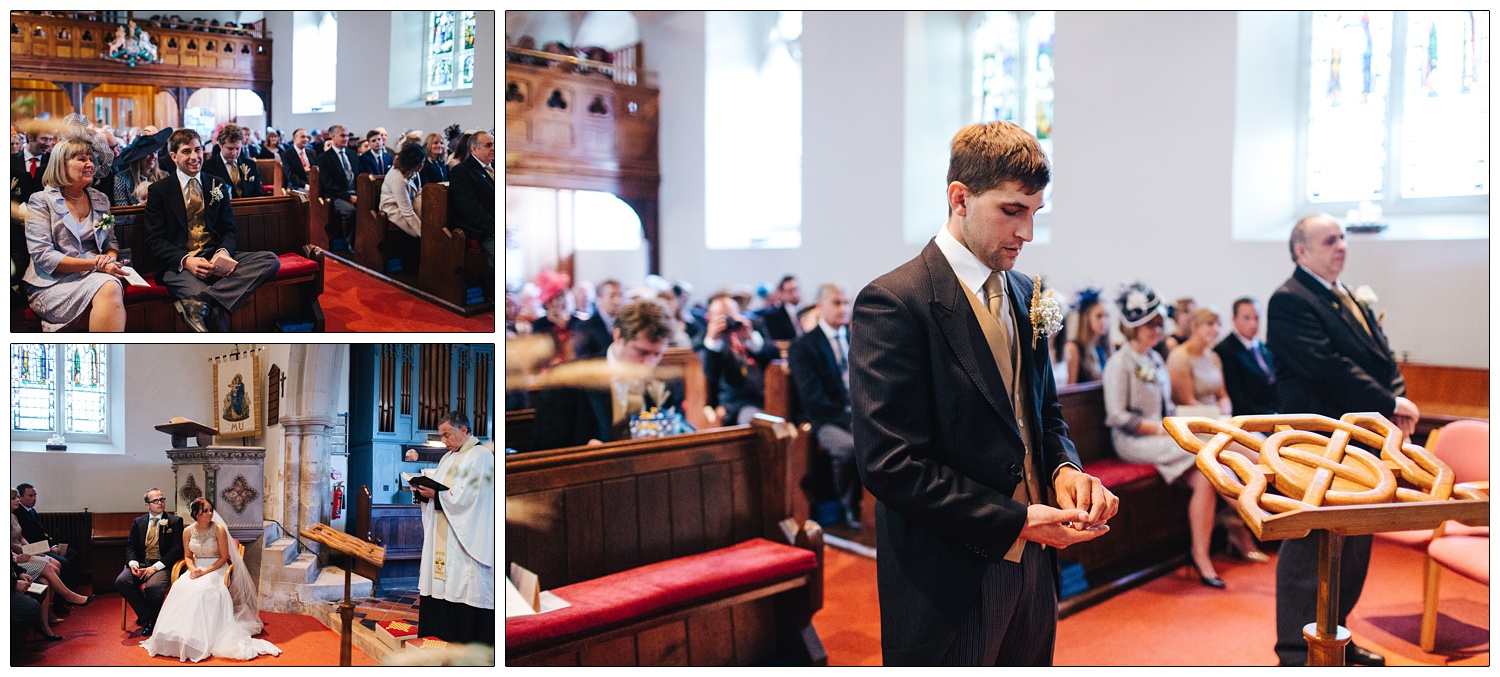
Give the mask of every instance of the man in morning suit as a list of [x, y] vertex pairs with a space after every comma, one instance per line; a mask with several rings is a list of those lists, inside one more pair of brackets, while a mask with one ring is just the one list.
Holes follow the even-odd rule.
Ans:
[[840, 506], [845, 526], [856, 531], [862, 528], [859, 518], [862, 493], [854, 456], [854, 442], [851, 432], [851, 410], [849, 394], [849, 348], [847, 327], [851, 312], [851, 302], [843, 287], [833, 284], [823, 284], [818, 290], [816, 303], [819, 313], [818, 326], [793, 342], [788, 350], [789, 367], [797, 392], [802, 418], [812, 425], [814, 435], [819, 445], [827, 450], [830, 457], [834, 492]]
[[[354, 179], [359, 162], [347, 146], [350, 136], [341, 125], [332, 125], [329, 130], [332, 147], [317, 157], [316, 163], [320, 170], [321, 196], [331, 200], [338, 218], [329, 220], [325, 227], [331, 243], [341, 239], [344, 249], [352, 248], [352, 239], [354, 234], [355, 204], [357, 200], [354, 188]], [[330, 247], [334, 249], [341, 249], [337, 246]]]
[[[1292, 258], [1297, 265], [1291, 278], [1272, 295], [1267, 308], [1267, 343], [1274, 356], [1279, 407], [1281, 413], [1313, 413], [1337, 419], [1348, 412], [1377, 412], [1394, 422], [1409, 438], [1421, 413], [1405, 395], [1404, 380], [1376, 316], [1339, 281], [1348, 254], [1343, 228], [1327, 214], [1314, 214], [1297, 221], [1289, 240]], [[1318, 537], [1313, 535], [1282, 541], [1277, 564], [1277, 653], [1282, 665], [1306, 664], [1307, 648], [1302, 627], [1315, 621], [1318, 577]], [[1372, 535], [1345, 536], [1341, 558], [1338, 622], [1343, 626], [1360, 596], [1370, 559]], [[1384, 665], [1384, 658], [1351, 642], [1346, 649], [1347, 664]]]
[[12, 200], [24, 204], [28, 201], [32, 194], [44, 188], [42, 181], [50, 156], [50, 151], [55, 139], [52, 131], [38, 130], [28, 134], [28, 141], [22, 149], [11, 156], [11, 175], [14, 185], [11, 191]]
[[143, 627], [142, 636], [150, 636], [170, 585], [170, 572], [173, 565], [183, 557], [183, 521], [180, 516], [165, 513], [165, 497], [159, 489], [153, 488], [144, 495], [149, 513], [133, 520], [126, 548], [127, 565], [117, 577], [116, 588], [136, 612], [137, 622]]
[[778, 302], [762, 309], [756, 318], [759, 329], [768, 339], [790, 341], [804, 335], [797, 308], [801, 301], [800, 288], [796, 276], [786, 274], [779, 283], [776, 292]]
[[204, 173], [217, 177], [232, 187], [232, 198], [260, 197], [265, 194], [256, 163], [243, 152], [245, 140], [243, 129], [234, 124], [227, 124], [221, 128], [217, 137], [220, 153], [206, 161], [203, 169]]
[[[667, 388], [665, 402], [648, 402], [653, 387], [650, 382], [616, 375], [607, 389], [558, 388], [539, 390], [534, 397], [535, 420], [530, 450], [542, 450], [629, 439], [629, 417], [653, 405], [663, 409], [674, 406], [680, 413], [685, 390], [682, 381], [658, 382]], [[619, 311], [613, 331], [614, 340], [604, 354], [605, 359], [611, 367], [622, 365], [644, 369], [653, 368], [659, 364], [668, 346], [672, 331], [670, 316], [664, 305], [655, 299], [644, 299], [633, 302]]]
[[371, 130], [366, 134], [370, 149], [359, 156], [359, 172], [371, 174], [383, 178], [393, 165], [394, 158], [390, 152], [386, 150], [384, 146], [385, 136], [380, 130]]
[[602, 356], [613, 340], [613, 333], [615, 318], [623, 306], [624, 298], [620, 281], [613, 279], [608, 279], [598, 284], [595, 305], [595, 312], [582, 322], [580, 334], [576, 339], [575, 355], [579, 360]]
[[282, 163], [284, 170], [285, 182], [288, 190], [302, 190], [307, 187], [309, 180], [309, 170], [313, 164], [314, 160], [312, 149], [309, 145], [310, 138], [305, 129], [300, 128], [293, 131], [291, 147], [282, 154]]
[[495, 191], [494, 161], [495, 141], [492, 135], [481, 131], [472, 135], [469, 140], [470, 156], [452, 168], [449, 177], [449, 187], [447, 225], [464, 231], [469, 238], [478, 240], [489, 256], [489, 266], [494, 267], [494, 244], [495, 224], [494, 213]]
[[148, 187], [144, 212], [146, 244], [157, 266], [154, 277], [177, 298], [176, 308], [193, 332], [228, 331], [230, 315], [241, 307], [251, 294], [280, 269], [279, 257], [269, 252], [239, 251], [228, 185], [214, 176], [200, 172], [204, 162], [200, 137], [194, 129], [179, 129], [168, 140], [177, 170]]
[[1214, 347], [1214, 351], [1219, 355], [1223, 368], [1225, 387], [1233, 406], [1232, 415], [1274, 414], [1277, 410], [1275, 379], [1275, 362], [1269, 350], [1257, 336], [1260, 324], [1259, 303], [1252, 298], [1245, 297], [1235, 300], [1233, 307], [1232, 331]]
[[1056, 559], [1052, 550], [1105, 534], [1118, 501], [1096, 478], [1083, 473], [1058, 403], [1046, 339], [1035, 341], [1027, 306], [1034, 285], [1029, 277], [1010, 271], [1024, 244], [1032, 239], [1033, 214], [1041, 208], [1051, 169], [1036, 139], [1011, 122], [963, 127], [952, 140], [947, 189], [948, 221], [917, 257], [870, 283], [856, 298], [851, 336], [852, 429], [862, 484], [876, 497], [877, 570], [884, 665], [1050, 665], [1056, 633]]

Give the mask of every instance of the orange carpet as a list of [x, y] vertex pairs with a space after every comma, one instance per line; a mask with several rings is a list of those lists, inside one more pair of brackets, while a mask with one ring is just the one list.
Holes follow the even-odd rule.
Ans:
[[[120, 597], [116, 592], [97, 597], [88, 607], [74, 609], [63, 624], [53, 626], [53, 631], [66, 639], [56, 642], [43, 642], [33, 638], [27, 643], [31, 653], [22, 657], [16, 665], [34, 666], [171, 666], [184, 665], [179, 659], [163, 656], [151, 657], [138, 643], [144, 639], [135, 625], [133, 612], [128, 612], [130, 635], [120, 629]], [[312, 617], [301, 615], [261, 612], [265, 627], [259, 638], [268, 640], [283, 651], [279, 656], [262, 656], [250, 661], [237, 661], [212, 657], [194, 665], [273, 667], [304, 666], [337, 666], [340, 654], [340, 636]], [[351, 664], [358, 666], [374, 666], [380, 664], [353, 646]]]
[[[1186, 573], [1172, 573], [1060, 621], [1054, 659], [1058, 666], [1271, 666], [1278, 662], [1274, 653], [1275, 563], [1256, 565], [1215, 557], [1215, 567], [1230, 587], [1222, 591], [1204, 587]], [[1442, 576], [1436, 652], [1424, 653], [1417, 644], [1421, 607], [1421, 554], [1376, 540], [1363, 597], [1347, 622], [1356, 643], [1386, 656], [1388, 665], [1479, 666], [1489, 665], [1489, 588], [1447, 572]], [[828, 653], [830, 665], [880, 665], [880, 636], [875, 561], [829, 548], [826, 559], [824, 607], [813, 620]]]
[[328, 257], [325, 268], [325, 288], [320, 300], [325, 316], [325, 331], [330, 332], [479, 332], [494, 333], [495, 317], [493, 311], [466, 318], [424, 300], [388, 283], [360, 272]]

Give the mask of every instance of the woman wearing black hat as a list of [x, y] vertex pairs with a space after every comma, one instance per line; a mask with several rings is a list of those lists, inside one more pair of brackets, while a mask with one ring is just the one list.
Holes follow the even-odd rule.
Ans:
[[125, 206], [138, 204], [144, 201], [145, 189], [153, 182], [167, 177], [167, 173], [161, 170], [158, 164], [157, 151], [164, 147], [174, 128], [167, 128], [151, 135], [140, 135], [121, 154], [114, 164], [115, 170], [111, 206]]

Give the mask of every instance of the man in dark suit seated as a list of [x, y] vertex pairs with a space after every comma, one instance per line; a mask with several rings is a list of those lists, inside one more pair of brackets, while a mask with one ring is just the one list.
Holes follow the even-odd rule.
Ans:
[[817, 305], [820, 317], [817, 329], [806, 333], [791, 344], [788, 353], [789, 368], [796, 387], [803, 418], [812, 425], [814, 435], [819, 445], [827, 450], [831, 461], [834, 490], [840, 505], [845, 526], [857, 531], [862, 527], [859, 520], [862, 491], [854, 458], [854, 442], [851, 432], [851, 406], [848, 384], [848, 340], [847, 329], [852, 307], [846, 291], [838, 285], [826, 284], [818, 288]]
[[[52, 547], [46, 554], [58, 561], [65, 582], [77, 580], [78, 573], [75, 561], [76, 549], [71, 547], [64, 551], [61, 544], [47, 532], [41, 523], [35, 509], [38, 494], [34, 486], [28, 483], [20, 483], [16, 488], [21, 505], [13, 513], [21, 527], [23, 536], [28, 543], [37, 543], [48, 540]], [[59, 604], [60, 609], [66, 607]]]
[[291, 145], [282, 155], [282, 160], [285, 184], [288, 190], [306, 190], [309, 180], [309, 170], [315, 161], [312, 150], [309, 145], [310, 138], [305, 129], [299, 128], [293, 131]]
[[218, 155], [206, 160], [203, 171], [222, 180], [232, 188], [231, 198], [259, 197], [265, 195], [256, 163], [243, 152], [245, 143], [244, 130], [237, 125], [227, 124], [220, 131], [217, 137], [220, 151]]
[[800, 288], [797, 278], [789, 274], [782, 278], [776, 290], [776, 302], [763, 308], [757, 316], [759, 328], [768, 339], [790, 341], [803, 335], [804, 331], [798, 317], [797, 306], [801, 304]]
[[764, 368], [781, 355], [777, 346], [752, 328], [750, 321], [741, 314], [739, 304], [727, 292], [721, 291], [709, 298], [706, 331], [700, 352], [708, 390], [708, 406], [722, 410], [721, 425], [747, 424], [764, 406]]
[[165, 497], [159, 489], [153, 488], [144, 495], [149, 513], [136, 518], [132, 523], [126, 549], [127, 564], [115, 581], [116, 588], [135, 611], [138, 624], [143, 627], [142, 636], [150, 636], [170, 584], [170, 572], [173, 565], [183, 557], [183, 536], [184, 524], [182, 518], [165, 512]]
[[321, 196], [331, 200], [338, 218], [329, 220], [326, 227], [331, 249], [338, 250], [351, 248], [354, 231], [356, 197], [354, 186], [354, 181], [358, 160], [347, 147], [350, 136], [341, 125], [333, 125], [328, 130], [333, 146], [315, 160], [320, 170]]
[[460, 229], [471, 239], [478, 240], [489, 257], [489, 266], [494, 267], [494, 247], [495, 221], [494, 217], [495, 187], [494, 162], [495, 142], [493, 135], [481, 131], [472, 135], [469, 140], [470, 156], [454, 167], [450, 171], [447, 223], [448, 227]]
[[[681, 381], [664, 382], [614, 377], [608, 389], [558, 388], [540, 390], [534, 395], [535, 416], [530, 450], [542, 450], [630, 439], [629, 422], [631, 416], [654, 406], [663, 411], [672, 406], [680, 413], [685, 390]], [[653, 299], [643, 299], [625, 306], [618, 315], [613, 330], [614, 339], [603, 356], [607, 364], [652, 368], [659, 364], [667, 348], [672, 331], [670, 316], [663, 304]], [[653, 391], [664, 396], [661, 401], [652, 401]]]
[[1269, 350], [1257, 337], [1260, 323], [1259, 305], [1253, 298], [1245, 297], [1235, 301], [1233, 306], [1232, 331], [1214, 347], [1222, 363], [1225, 387], [1233, 406], [1234, 416], [1276, 413], [1275, 363]]
[[385, 138], [384, 133], [378, 129], [367, 132], [366, 138], [369, 144], [369, 150], [359, 156], [359, 172], [371, 174], [383, 178], [393, 165], [394, 157], [384, 148]]
[[613, 330], [616, 316], [623, 305], [624, 297], [620, 281], [613, 279], [607, 279], [598, 285], [594, 308], [595, 312], [583, 321], [576, 345], [576, 358], [585, 359], [602, 356], [613, 340]]
[[[1276, 386], [1280, 412], [1317, 414], [1336, 419], [1349, 412], [1376, 412], [1388, 418], [1410, 438], [1421, 412], [1406, 396], [1405, 382], [1377, 318], [1340, 280], [1348, 249], [1341, 224], [1327, 214], [1314, 214], [1297, 221], [1288, 242], [1296, 266], [1292, 276], [1272, 295], [1267, 308], [1267, 343], [1276, 358]], [[1305, 665], [1308, 648], [1301, 629], [1316, 619], [1319, 555], [1317, 534], [1282, 541], [1276, 569], [1276, 652], [1282, 665]], [[1373, 540], [1371, 535], [1345, 536], [1341, 553], [1334, 555], [1340, 563], [1337, 621], [1342, 627], [1359, 599], [1368, 570]], [[1345, 649], [1347, 664], [1385, 665], [1384, 657], [1350, 642]]]
[[50, 151], [55, 139], [52, 131], [33, 131], [28, 136], [28, 141], [22, 150], [11, 155], [11, 176], [14, 184], [11, 191], [12, 200], [24, 204], [28, 201], [32, 194], [43, 189], [42, 181], [50, 156]]
[[239, 252], [228, 184], [201, 171], [204, 153], [198, 133], [191, 129], [179, 129], [168, 140], [177, 170], [149, 187], [144, 211], [146, 245], [156, 263], [155, 279], [177, 298], [176, 307], [192, 331], [229, 331], [229, 316], [241, 307], [251, 294], [279, 271], [280, 259], [271, 252]]

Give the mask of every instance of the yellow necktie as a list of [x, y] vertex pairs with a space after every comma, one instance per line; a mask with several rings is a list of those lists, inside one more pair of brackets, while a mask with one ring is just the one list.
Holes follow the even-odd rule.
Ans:
[[1373, 337], [1373, 333], [1365, 320], [1362, 308], [1357, 304], [1347, 292], [1342, 284], [1335, 284], [1333, 288], [1335, 292], [1353, 315], [1367, 334]]
[[[989, 311], [995, 319], [1000, 331], [998, 338], [1001, 345], [994, 351], [999, 357], [999, 366], [1011, 401], [1023, 442], [1024, 453], [1021, 479], [1011, 497], [1018, 502], [1028, 505], [1043, 502], [1036, 482], [1028, 430], [1025, 422], [1028, 415], [1015, 367], [1019, 361], [1014, 338], [1010, 329], [1004, 278], [1001, 273], [993, 273], [984, 286]], [[1019, 562], [1024, 551], [1026, 541], [1017, 539], [1004, 557], [1007, 561]]]
[[149, 522], [148, 530], [145, 536], [145, 555], [148, 560], [160, 560], [158, 524], [160, 518], [156, 517], [152, 517]]

